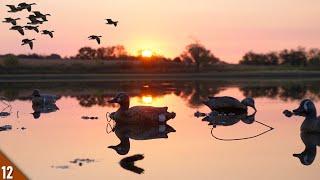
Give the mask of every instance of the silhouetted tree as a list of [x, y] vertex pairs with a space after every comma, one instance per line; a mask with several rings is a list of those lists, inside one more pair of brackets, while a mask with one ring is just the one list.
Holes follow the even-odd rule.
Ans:
[[90, 47], [84, 47], [82, 48], [81, 48], [76, 56], [79, 59], [95, 59], [96, 57], [97, 51], [94, 49]]
[[312, 49], [308, 52], [308, 63], [311, 65], [320, 65], [320, 50], [316, 48]]
[[245, 54], [242, 59], [239, 63], [241, 64], [250, 65], [278, 65], [279, 63], [279, 59], [276, 53], [272, 52], [272, 53], [265, 54], [261, 54], [252, 52], [249, 52]]
[[286, 49], [282, 51], [281, 51], [279, 55], [282, 61], [282, 64], [285, 64], [295, 66], [301, 66], [301, 65], [305, 66], [307, 63], [307, 54], [303, 48], [298, 48], [297, 50], [291, 49], [293, 50], [288, 50]]

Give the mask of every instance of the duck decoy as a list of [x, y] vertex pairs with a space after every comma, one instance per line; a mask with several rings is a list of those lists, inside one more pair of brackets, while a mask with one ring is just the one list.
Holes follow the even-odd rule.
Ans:
[[47, 18], [47, 16], [51, 16], [51, 14], [42, 14], [41, 12], [37, 11], [33, 11], [33, 12], [36, 17], [36, 18], [40, 18], [44, 21], [48, 21]]
[[101, 42], [100, 38], [103, 36], [92, 35], [87, 38], [90, 40], [96, 40], [99, 45]]
[[20, 3], [19, 2], [18, 7], [20, 7], [22, 11], [23, 10], [25, 9], [29, 12], [31, 12], [33, 4], [34, 5], [36, 5], [36, 3], [30, 3], [30, 4], [23, 2], [24, 3]]
[[125, 155], [129, 153], [130, 149], [130, 139], [137, 140], [141, 140], [162, 139], [167, 139], [169, 133], [176, 132], [175, 129], [170, 126], [166, 124], [150, 126], [143, 126], [135, 124], [116, 124], [113, 131], [114, 131], [117, 137], [119, 138], [120, 142], [117, 146], [111, 146], [107, 147], [110, 148], [114, 150], [120, 155]]
[[20, 7], [16, 7], [15, 5], [5, 5], [11, 9], [7, 12], [9, 12], [13, 13], [18, 12], [22, 10]]
[[119, 93], [116, 97], [111, 100], [107, 101], [110, 103], [117, 103], [121, 106], [120, 107], [116, 112], [110, 114], [110, 118], [114, 120], [117, 123], [131, 124], [150, 125], [154, 125], [166, 123], [169, 119], [174, 119], [176, 115], [174, 112], [168, 112], [168, 107], [163, 107], [141, 106], [136, 106], [129, 108], [130, 102], [129, 96], [125, 93]]
[[118, 21], [114, 21], [111, 19], [106, 19], [107, 23], [106, 24], [110, 25], [114, 25], [116, 27], [118, 25]]
[[38, 33], [39, 33], [39, 29], [37, 28], [40, 26], [25, 26], [23, 27], [27, 30], [33, 30]]
[[54, 95], [44, 94], [40, 94], [40, 91], [38, 90], [34, 90], [32, 94], [32, 104], [35, 105], [46, 105], [55, 104], [59, 97]]
[[17, 31], [22, 35], [24, 35], [25, 34], [22, 26], [13, 26], [9, 29], [11, 30], [15, 30]]
[[35, 120], [36, 119], [40, 118], [41, 114], [47, 114], [55, 112], [59, 110], [59, 109], [56, 104], [44, 104], [40, 105], [36, 104], [34, 104], [33, 103], [32, 108], [34, 112], [30, 114], [34, 115], [33, 116]]
[[53, 32], [55, 31], [44, 30], [43, 29], [42, 34], [47, 35], [49, 35], [52, 39], [53, 37]]
[[227, 113], [231, 112], [235, 113], [240, 114], [244, 113], [248, 111], [248, 107], [252, 107], [255, 111], [256, 113], [255, 103], [254, 99], [249, 97], [247, 98], [246, 98], [240, 102], [240, 101], [232, 97], [226, 96], [222, 96], [224, 97], [209, 97], [209, 100], [202, 102], [207, 106], [213, 111], [215, 111]]
[[[320, 117], [317, 117], [317, 113], [316, 108], [313, 102], [309, 99], [305, 99], [300, 103], [299, 107], [291, 112], [292, 115], [300, 116], [305, 117], [305, 119], [302, 124], [300, 128], [301, 132], [318, 133], [320, 133]], [[286, 110], [284, 113], [287, 117], [291, 117], [287, 115], [291, 111]]]
[[144, 171], [145, 170], [139, 167], [135, 166], [135, 162], [138, 161], [142, 160], [144, 159], [144, 155], [142, 154], [138, 154], [128, 157], [123, 158], [119, 163], [121, 167], [127, 170], [138, 174], [142, 174]]
[[6, 23], [11, 23], [13, 25], [17, 25], [17, 20], [20, 20], [20, 18], [12, 19], [14, 18], [4, 18], [4, 21], [1, 22]]
[[23, 39], [22, 42], [21, 46], [22, 44], [22, 46], [28, 44], [31, 50], [33, 49], [33, 41], [36, 39]]
[[302, 132], [300, 135], [301, 139], [303, 142], [305, 146], [305, 149], [302, 153], [298, 154], [293, 154], [293, 156], [299, 158], [299, 159], [301, 163], [302, 164], [307, 166], [312, 164], [314, 162], [317, 152], [317, 146], [320, 146], [320, 133], [310, 133]]

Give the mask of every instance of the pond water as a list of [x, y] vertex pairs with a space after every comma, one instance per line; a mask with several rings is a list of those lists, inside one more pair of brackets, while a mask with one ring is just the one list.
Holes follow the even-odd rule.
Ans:
[[[318, 179], [320, 166], [318, 157], [307, 165], [303, 165], [298, 158], [292, 155], [304, 152], [306, 147], [300, 136], [300, 128], [303, 118], [299, 117], [286, 118], [282, 113], [285, 109], [291, 110], [297, 107], [302, 99], [311, 98], [319, 108], [319, 91], [320, 81], [274, 80], [262, 81], [258, 80], [249, 82], [217, 81], [203, 81], [183, 82], [179, 81], [99, 82], [72, 82], [12, 83], [1, 83], [0, 96], [7, 98], [12, 108], [4, 109], [12, 114], [0, 118], [1, 126], [12, 125], [12, 130], [0, 131], [1, 151], [9, 157], [31, 179], [156, 179]], [[125, 147], [127, 152], [122, 156], [108, 146], [117, 146], [120, 142], [119, 135], [112, 132], [113, 122], [106, 119], [106, 113], [116, 111], [118, 107], [106, 102], [118, 92], [126, 92], [131, 96], [130, 105], [166, 106], [177, 115], [175, 119], [169, 121], [167, 127], [125, 127], [119, 130], [131, 145]], [[240, 100], [247, 96], [254, 97], [258, 111], [255, 115], [256, 122], [248, 123], [241, 121], [229, 126], [218, 126], [214, 128], [193, 115], [197, 111], [209, 113], [210, 109], [201, 103], [209, 96], [226, 96], [234, 97]], [[58, 111], [48, 113], [42, 113], [34, 118], [32, 104], [29, 97], [33, 90], [39, 88], [42, 92], [56, 94], [62, 97], [57, 102]], [[308, 146], [320, 142], [320, 135], [303, 137]], [[223, 139], [234, 139], [254, 136], [264, 132], [264, 134], [255, 138], [235, 141], [216, 140], [213, 136]], [[134, 165], [126, 162], [130, 156], [139, 157]], [[94, 120], [84, 120], [81, 116], [98, 117]], [[317, 155], [310, 150], [308, 156]], [[143, 154], [144, 158], [135, 155]], [[0, 103], [1, 109], [6, 107]], [[162, 133], [168, 129], [168, 134]], [[271, 132], [269, 126], [274, 128]]]

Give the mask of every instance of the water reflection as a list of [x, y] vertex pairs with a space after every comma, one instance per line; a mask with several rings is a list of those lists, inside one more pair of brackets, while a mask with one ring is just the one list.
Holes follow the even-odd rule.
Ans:
[[32, 114], [34, 119], [39, 119], [41, 115], [42, 114], [46, 114], [55, 112], [59, 110], [58, 106], [55, 104], [45, 104], [41, 105], [32, 105], [32, 108], [34, 112]]
[[136, 154], [138, 155], [135, 155], [128, 157], [123, 158], [119, 163], [121, 167], [127, 170], [138, 174], [142, 174], [144, 171], [145, 170], [141, 168], [136, 166], [135, 163], [137, 161], [143, 160], [144, 159], [144, 155], [140, 154]]
[[218, 126], [231, 126], [236, 124], [241, 121], [245, 123], [246, 124], [251, 124], [255, 121], [255, 117], [256, 113], [254, 113], [250, 115], [247, 114], [249, 113], [237, 114], [233, 114], [229, 115], [221, 114], [214, 112], [213, 112], [204, 118], [203, 117], [203, 121], [205, 121], [209, 122], [209, 125], [211, 125], [215, 128]]
[[305, 147], [304, 151], [299, 154], [293, 154], [293, 156], [299, 158], [301, 164], [306, 165], [310, 165], [314, 162], [317, 152], [317, 146], [320, 146], [320, 133], [308, 133], [302, 132], [300, 135], [301, 139], [305, 146]]

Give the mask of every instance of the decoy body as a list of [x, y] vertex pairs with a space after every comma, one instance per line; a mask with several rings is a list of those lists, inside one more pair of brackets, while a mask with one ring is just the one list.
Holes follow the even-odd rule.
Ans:
[[138, 161], [142, 160], [144, 159], [144, 155], [142, 154], [137, 154], [129, 157], [126, 157], [121, 160], [119, 164], [120, 164], [121, 167], [125, 169], [133, 172], [138, 174], [142, 174], [144, 171], [145, 170], [139, 167], [135, 166], [135, 162]]
[[33, 41], [36, 39], [23, 39], [22, 42], [21, 46], [22, 44], [22, 46], [28, 44], [31, 50], [33, 49]]
[[32, 101], [33, 105], [46, 105], [55, 104], [58, 98], [58, 97], [54, 95], [44, 94], [40, 94], [40, 91], [38, 90], [34, 90], [32, 96]]
[[175, 118], [176, 114], [173, 112], [168, 112], [168, 107], [162, 107], [140, 106], [136, 106], [129, 108], [129, 103], [130, 100], [128, 95], [124, 93], [119, 93], [116, 97], [109, 101], [107, 102], [112, 103], [116, 103], [120, 104], [120, 108], [115, 112], [111, 114], [110, 113], [110, 118], [114, 120], [118, 123], [131, 124], [139, 124], [143, 126], [146, 125], [152, 125], [163, 124], [167, 122], [169, 120]]
[[[301, 102], [299, 107], [297, 109], [293, 110], [293, 115], [306, 117], [302, 124], [300, 130], [301, 128], [301, 132], [318, 133], [320, 133], [320, 117], [317, 117], [317, 113], [316, 108], [314, 104], [311, 100], [307, 99], [306, 99]], [[288, 113], [287, 111], [284, 112]]]
[[232, 97], [224, 96], [222, 97], [209, 97], [209, 100], [205, 101], [204, 100], [204, 104], [208, 106], [212, 111], [216, 111], [221, 112], [228, 113], [230, 112], [240, 114], [244, 113], [248, 111], [248, 106], [253, 108], [256, 111], [254, 99], [252, 98], [246, 98], [240, 102], [240, 101]]
[[25, 26], [23, 27], [27, 30], [33, 30], [38, 33], [39, 33], [39, 29], [37, 28], [40, 26]]
[[118, 25], [118, 21], [114, 21], [111, 19], [107, 19], [106, 18], [107, 22], [106, 24], [110, 25], [114, 25], [116, 27]]
[[87, 38], [90, 40], [96, 40], [99, 45], [101, 42], [100, 38], [103, 36], [92, 35]]
[[299, 158], [300, 162], [304, 165], [310, 165], [314, 162], [317, 152], [317, 146], [320, 146], [320, 133], [310, 133], [302, 132], [300, 135], [301, 139], [303, 142], [305, 146], [305, 150], [302, 153], [298, 154], [293, 154], [293, 156]]
[[170, 126], [166, 124], [150, 126], [143, 126], [135, 124], [116, 124], [114, 131], [116, 135], [119, 139], [121, 143], [115, 146], [109, 146], [108, 148], [114, 149], [119, 155], [127, 155], [130, 150], [130, 139], [137, 140], [143, 140], [160, 139], [164, 139], [168, 138], [168, 134], [174, 132], [176, 132], [175, 129]]
[[11, 9], [7, 12], [11, 12], [14, 13], [22, 10], [19, 6], [17, 7], [13, 5], [5, 5]]
[[21, 35], [24, 35], [24, 31], [22, 26], [14, 26], [10, 28], [10, 30], [14, 30], [18, 31]]
[[19, 3], [18, 6], [21, 10], [25, 9], [29, 11], [27, 12], [31, 12], [32, 8], [32, 5], [36, 5], [36, 3], [32, 3], [30, 4], [23, 2], [24, 3]]
[[49, 35], [52, 39], [53, 37], [53, 33], [54, 31], [43, 30], [42, 33], [42, 34], [47, 35]]
[[2, 22], [7, 23], [11, 23], [13, 25], [17, 25], [17, 20], [20, 20], [20, 18], [12, 19], [14, 18], [4, 18], [6, 19]]
[[47, 21], [47, 16], [51, 16], [51, 14], [42, 14], [41, 12], [37, 11], [33, 11], [34, 15], [35, 13], [36, 18], [40, 18], [44, 21]]

